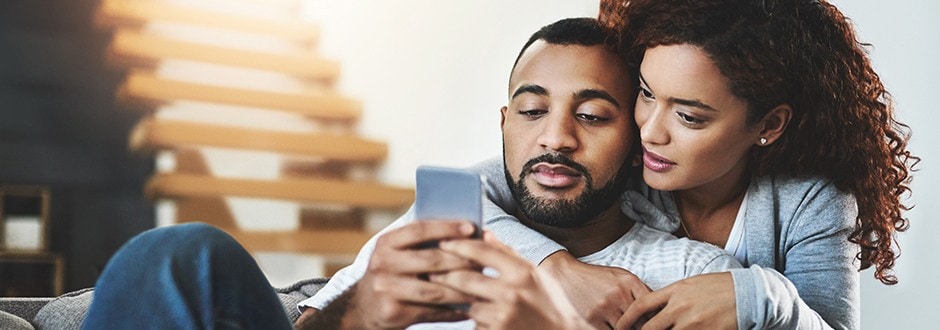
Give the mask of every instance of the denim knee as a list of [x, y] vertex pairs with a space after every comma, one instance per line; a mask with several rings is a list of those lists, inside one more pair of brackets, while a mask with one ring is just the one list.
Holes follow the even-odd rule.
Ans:
[[230, 235], [220, 229], [204, 223], [187, 223], [153, 229], [143, 233], [128, 243], [127, 247], [134, 250], [167, 254], [177, 257], [183, 257], [204, 251], [219, 251], [244, 250]]

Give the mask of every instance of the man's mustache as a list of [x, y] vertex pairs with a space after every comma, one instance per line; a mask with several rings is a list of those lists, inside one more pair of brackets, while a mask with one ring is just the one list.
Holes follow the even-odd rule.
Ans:
[[576, 162], [566, 155], [558, 153], [547, 153], [534, 158], [527, 161], [523, 167], [522, 172], [520, 175], [520, 179], [521, 179], [531, 172], [534, 166], [539, 163], [545, 163], [557, 165], [562, 165], [571, 168], [587, 179], [587, 182], [591, 182], [591, 177], [588, 169], [584, 166]]

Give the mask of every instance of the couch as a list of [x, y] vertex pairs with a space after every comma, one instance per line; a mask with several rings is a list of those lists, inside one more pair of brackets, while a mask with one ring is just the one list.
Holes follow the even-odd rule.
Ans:
[[[93, 299], [94, 291], [92, 287], [72, 292], [53, 298], [0, 298], [0, 329], [60, 329], [67, 330], [80, 328], [86, 312]], [[289, 318], [292, 322], [299, 317], [299, 312], [296, 307], [297, 303], [313, 295], [322, 288], [328, 279], [324, 278], [315, 278], [297, 282], [288, 287], [275, 289], [282, 303]]]

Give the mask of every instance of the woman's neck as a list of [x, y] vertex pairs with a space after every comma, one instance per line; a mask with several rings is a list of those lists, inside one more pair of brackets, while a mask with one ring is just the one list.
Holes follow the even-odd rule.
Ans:
[[720, 178], [698, 187], [675, 192], [674, 196], [682, 222], [682, 226], [677, 233], [680, 236], [687, 236], [692, 239], [708, 242], [722, 247], [726, 242], [738, 211], [750, 183], [750, 176], [747, 171], [746, 160]]

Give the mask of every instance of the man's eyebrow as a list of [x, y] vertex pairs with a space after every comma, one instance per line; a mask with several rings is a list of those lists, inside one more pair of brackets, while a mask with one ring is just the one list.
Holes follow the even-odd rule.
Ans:
[[597, 99], [601, 99], [609, 102], [618, 108], [620, 107], [620, 104], [607, 92], [603, 90], [593, 89], [585, 89], [578, 91], [575, 95], [576, 99], [583, 100]]
[[[674, 98], [669, 98], [668, 100], [673, 103], [676, 103], [682, 105], [699, 108], [704, 110], [711, 111], [718, 111], [715, 108], [705, 103], [698, 100], [694, 100]], [[642, 85], [644, 85], [649, 89], [649, 84], [645, 80], [641, 72], [637, 74]]]
[[538, 85], [531, 84], [527, 84], [521, 86], [514, 91], [510, 99], [514, 98], [519, 95], [525, 93], [531, 93], [539, 95], [547, 96], [549, 94], [546, 89]]

